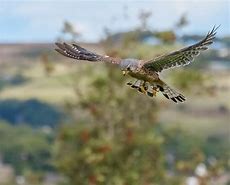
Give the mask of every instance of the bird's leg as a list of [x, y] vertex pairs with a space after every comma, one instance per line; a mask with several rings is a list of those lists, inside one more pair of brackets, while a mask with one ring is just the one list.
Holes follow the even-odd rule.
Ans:
[[158, 91], [154, 88], [153, 87], [152, 92], [153, 96], [156, 96], [156, 94]]
[[155, 96], [152, 91], [152, 86], [149, 84], [148, 83], [147, 90], [147, 95], [151, 97]]
[[156, 93], [159, 92], [159, 88], [156, 86], [152, 86], [152, 92], [155, 97], [156, 95]]
[[132, 89], [133, 88], [138, 89], [139, 87], [138, 83], [140, 83], [139, 79], [138, 81], [137, 79], [133, 84], [130, 82], [126, 85], [130, 85]]
[[158, 87], [154, 85], [153, 87], [152, 85], [152, 90], [153, 96], [156, 96], [157, 94], [158, 91], [159, 93], [159, 88]]
[[145, 91], [149, 90], [148, 89], [148, 85], [149, 87], [148, 82], [144, 82], [144, 85], [143, 86]]
[[148, 85], [147, 95], [151, 97], [156, 96], [156, 93], [160, 91], [159, 90], [157, 86], [153, 85], [148, 84], [150, 85]]
[[148, 88], [146, 82], [145, 81], [141, 81], [141, 83], [138, 89], [139, 92], [146, 94], [147, 88]]
[[130, 86], [134, 83], [131, 81], [126, 84], [129, 86]]

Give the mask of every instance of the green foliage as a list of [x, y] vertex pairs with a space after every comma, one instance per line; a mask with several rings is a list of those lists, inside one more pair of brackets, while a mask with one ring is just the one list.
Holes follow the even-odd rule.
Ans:
[[[180, 129], [180, 128], [175, 127], [168, 129], [164, 129], [162, 133], [165, 140], [164, 147], [166, 152], [172, 154], [174, 157], [174, 164], [167, 164], [174, 168], [174, 170], [184, 173], [192, 173], [197, 165], [202, 162], [206, 164], [211, 173], [216, 168], [220, 168], [221, 165], [223, 169], [224, 168], [228, 168], [229, 152], [230, 154], [228, 136], [226, 135], [212, 135], [206, 138], [206, 137], [199, 136], [199, 137], [195, 135]], [[210, 161], [211, 158], [214, 162]]]
[[[154, 101], [127, 88], [120, 87], [122, 81], [118, 72], [112, 67], [108, 65], [105, 70], [100, 70], [100, 74], [95, 74], [95, 69], [92, 71], [90, 80], [86, 90], [80, 89], [77, 84], [75, 88], [79, 98], [76, 103], [72, 102], [72, 110], [76, 115], [77, 119], [74, 124], [64, 125], [60, 130], [56, 142], [56, 162], [57, 168], [69, 178], [72, 185], [77, 184], [112, 184], [116, 185], [123, 184], [131, 185], [160, 183], [164, 176], [162, 152], [161, 147], [162, 137], [157, 134], [154, 129], [156, 124], [156, 115], [158, 108]], [[85, 71], [81, 71], [79, 75], [83, 81]]]
[[34, 127], [49, 126], [54, 127], [61, 121], [62, 115], [61, 111], [57, 109], [51, 105], [39, 101], [35, 99], [25, 100], [27, 101], [21, 101], [14, 99], [7, 99], [9, 100], [4, 100], [0, 101], [0, 118], [9, 122], [13, 124], [27, 123]]
[[227, 46], [225, 47], [228, 47], [229, 49], [230, 45], [230, 36], [225, 36], [219, 40], [221, 41], [221, 42]]
[[50, 149], [49, 136], [44, 133], [40, 131], [36, 131], [27, 126], [23, 125], [19, 126], [12, 126], [6, 123], [0, 122], [0, 152], [3, 158], [3, 162], [11, 164], [14, 168], [17, 174], [21, 174], [27, 169], [36, 171], [43, 170], [49, 170], [52, 168], [50, 164]]
[[[204, 152], [206, 155], [206, 156], [210, 155], [218, 159], [221, 159], [227, 161], [230, 156], [230, 150], [229, 146], [230, 144], [229, 135], [210, 135], [205, 141], [203, 147]], [[227, 167], [227, 162], [226, 165]]]
[[171, 31], [165, 31], [157, 32], [155, 33], [155, 37], [159, 39], [164, 43], [172, 43], [176, 41], [176, 36], [174, 32], [170, 30]]
[[12, 76], [9, 75], [9, 76], [5, 74], [3, 75], [1, 75], [0, 80], [0, 90], [1, 90], [6, 87], [19, 85], [23, 84], [29, 80], [22, 75], [23, 74], [18, 73]]
[[58, 149], [56, 162], [58, 169], [70, 178], [71, 184], [88, 184], [92, 183], [99, 184], [130, 184], [135, 185], [146, 183], [159, 182], [162, 178], [163, 174], [161, 148], [159, 147], [162, 141], [159, 137], [155, 135], [153, 130], [146, 131], [143, 129], [139, 129], [127, 126], [120, 129], [113, 138], [110, 137], [104, 128], [103, 130], [100, 126], [90, 125], [85, 126], [85, 123], [78, 123], [63, 127], [58, 137], [56, 145], [57, 149]]
[[135, 44], [140, 41], [141, 33], [139, 30], [135, 30], [137, 31], [129, 32], [123, 35], [123, 42], [122, 44], [124, 48], [126, 48], [131, 45], [134, 44]]

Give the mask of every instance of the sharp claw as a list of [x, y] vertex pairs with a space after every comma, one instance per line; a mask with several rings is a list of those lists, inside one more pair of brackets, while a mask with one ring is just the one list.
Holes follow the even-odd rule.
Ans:
[[131, 88], [133, 88], [137, 89], [138, 87], [139, 86], [131, 85]]
[[131, 86], [132, 84], [132, 82], [128, 82], [127, 85]]
[[145, 94], [146, 92], [145, 88], [142, 86], [140, 86], [138, 90], [140, 92]]

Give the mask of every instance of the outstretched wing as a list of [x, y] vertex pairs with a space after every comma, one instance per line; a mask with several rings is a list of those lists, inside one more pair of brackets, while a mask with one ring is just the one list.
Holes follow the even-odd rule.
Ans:
[[217, 30], [219, 26], [217, 27], [214, 26], [213, 28], [207, 35], [204, 39], [197, 43], [188, 47], [186, 47], [177, 51], [164, 55], [163, 55], [151, 60], [144, 63], [143, 66], [146, 69], [157, 72], [160, 72], [165, 69], [169, 69], [169, 68], [182, 66], [187, 65], [191, 62], [192, 62], [195, 57], [199, 55], [201, 51], [208, 49], [208, 47], [211, 43], [212, 44], [216, 34], [216, 30]]
[[58, 52], [67, 57], [72, 58], [78, 60], [85, 60], [93, 62], [100, 61], [107, 62], [115, 64], [119, 64], [121, 60], [122, 59], [99, 55], [90, 51], [89, 51], [84, 48], [83, 48], [76, 44], [72, 44], [60, 43], [55, 43], [58, 48], [54, 49]]

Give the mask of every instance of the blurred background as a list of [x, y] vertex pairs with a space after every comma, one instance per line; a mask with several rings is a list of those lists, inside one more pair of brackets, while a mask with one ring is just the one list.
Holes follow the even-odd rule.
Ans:
[[[90, 1], [38, 0], [0, 0], [0, 185], [230, 185], [230, 43], [230, 0], [154, 0], [138, 1], [124, 0], [112, 1], [94, 0]], [[56, 41], [75, 42], [84, 47], [97, 53], [126, 58], [149, 59], [194, 43], [203, 38], [214, 25], [221, 25], [217, 32], [215, 41], [208, 51], [203, 52], [191, 65], [163, 72], [161, 77], [187, 97], [187, 102], [179, 104], [169, 101], [160, 94], [155, 98], [150, 98], [132, 90], [126, 84], [131, 78], [123, 76], [120, 70], [109, 64], [77, 62], [62, 56], [54, 51]]]

